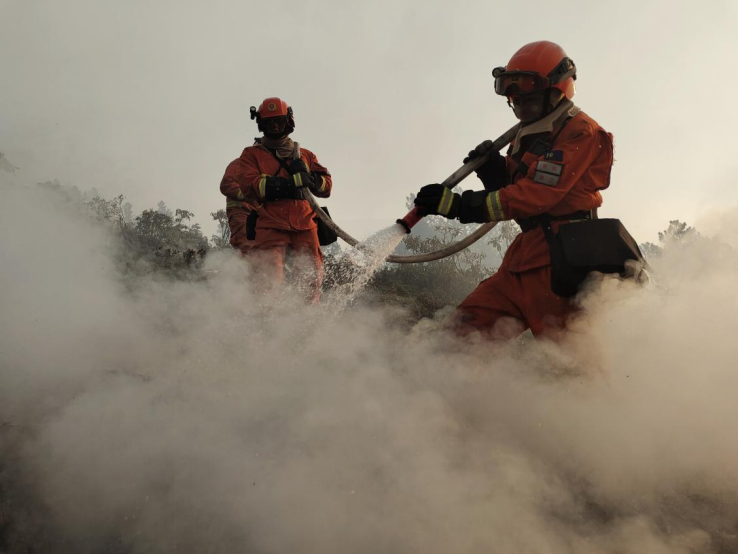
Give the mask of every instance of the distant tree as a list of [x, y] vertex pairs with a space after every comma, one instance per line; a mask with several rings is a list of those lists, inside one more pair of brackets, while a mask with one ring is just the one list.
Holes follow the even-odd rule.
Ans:
[[[82, 196], [81, 201], [83, 202], [87, 202], [93, 199], [94, 198], [100, 198], [101, 196], [98, 190], [94, 187], [89, 190], [82, 193]], [[77, 187], [73, 187], [74, 190]]]
[[117, 197], [108, 201], [97, 196], [85, 203], [88, 210], [94, 221], [99, 222], [108, 222], [114, 224], [120, 232], [124, 240], [129, 241], [131, 238], [130, 227], [130, 223], [126, 221], [123, 205], [124, 196], [120, 195]]
[[157, 268], [167, 270], [177, 270], [199, 263], [205, 255], [209, 246], [206, 238], [202, 235], [199, 224], [188, 226], [184, 223], [193, 217], [192, 212], [178, 209], [173, 216], [158, 210], [146, 210], [136, 218], [135, 228], [139, 254], [154, 264]]
[[676, 220], [671, 220], [668, 225], [667, 229], [658, 233], [659, 242], [663, 244], [660, 246], [649, 242], [641, 243], [639, 246], [642, 253], [647, 259], [655, 259], [660, 257], [663, 253], [665, 248], [673, 247], [677, 245], [686, 244], [702, 238], [700, 234], [692, 227], [688, 226], [687, 223]]
[[190, 221], [194, 215], [193, 213], [187, 210], [177, 209], [175, 211], [174, 221], [179, 229], [185, 229], [187, 226], [182, 222], [186, 221]]
[[217, 211], [210, 214], [212, 219], [218, 223], [218, 230], [216, 234], [212, 235], [211, 240], [216, 249], [230, 248], [230, 229], [225, 208]]
[[516, 237], [520, 232], [520, 227], [513, 221], [503, 221], [498, 223], [494, 229], [490, 233], [487, 244], [492, 245], [496, 250], [500, 256], [502, 258], [509, 247]]
[[655, 259], [662, 255], [663, 251], [661, 247], [650, 242], [646, 242], [639, 245], [641, 251], [645, 258], [650, 259]]
[[173, 215], [171, 211], [171, 209], [170, 211], [163, 200], [158, 202], [157, 207], [157, 211], [160, 213], [167, 215], [171, 217]]
[[659, 241], [664, 243], [685, 241], [699, 237], [699, 235], [693, 227], [689, 227], [687, 223], [677, 220], [673, 220], [669, 222], [668, 228], [664, 231], [658, 233]]
[[105, 226], [119, 236], [121, 240], [120, 248], [113, 249], [122, 274], [164, 272], [170, 277], [186, 279], [202, 278], [197, 271], [210, 246], [198, 223], [190, 224], [194, 217], [194, 213], [184, 209], [169, 210], [163, 201], [159, 202], [157, 209], [146, 210], [134, 218], [131, 205], [122, 194], [110, 200], [103, 199], [94, 188], [81, 194], [77, 187], [64, 186], [56, 180], [36, 184], [40, 189], [57, 203], [63, 203], [74, 211], [86, 216], [93, 222]]
[[164, 248], [173, 248], [177, 249], [192, 248], [198, 249], [205, 246], [206, 240], [200, 231], [200, 226], [196, 224], [188, 227], [184, 222], [192, 218], [193, 214], [186, 210], [177, 209], [175, 217], [160, 211], [146, 210], [136, 218], [136, 229], [142, 243], [152, 250], [158, 250]]

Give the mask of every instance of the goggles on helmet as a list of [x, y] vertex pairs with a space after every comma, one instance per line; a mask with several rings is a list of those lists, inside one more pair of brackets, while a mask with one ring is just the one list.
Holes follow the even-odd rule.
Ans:
[[502, 96], [521, 95], [527, 95], [545, 90], [571, 77], [576, 80], [576, 68], [574, 62], [568, 58], [564, 58], [548, 75], [546, 78], [535, 72], [525, 71], [507, 71], [502, 67], [493, 68], [492, 74], [495, 79], [495, 93]]
[[[495, 77], [495, 93], [502, 96], [521, 95], [530, 94], [541, 91], [547, 88], [546, 80], [537, 74], [529, 72], [506, 72], [501, 68], [496, 68], [493, 73]], [[495, 73], [499, 70], [498, 75]]]

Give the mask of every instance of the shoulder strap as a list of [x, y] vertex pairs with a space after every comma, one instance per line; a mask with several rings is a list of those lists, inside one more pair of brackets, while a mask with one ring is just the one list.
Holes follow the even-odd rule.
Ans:
[[[290, 174], [290, 170], [285, 161], [277, 156], [275, 151], [263, 145], [262, 145], [267, 151], [271, 153], [273, 157], [277, 160], [280, 165], [282, 169], [285, 169]], [[275, 175], [276, 177], [279, 173], [280, 171], [279, 169]]]
[[574, 116], [568, 116], [561, 124], [559, 128], [553, 133], [550, 136], [547, 140], [550, 148], [554, 145], [554, 143], [567, 124]]

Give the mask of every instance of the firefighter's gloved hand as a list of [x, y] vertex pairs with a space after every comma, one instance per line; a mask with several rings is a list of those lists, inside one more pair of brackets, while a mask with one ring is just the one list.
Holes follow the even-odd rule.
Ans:
[[478, 177], [482, 182], [486, 190], [491, 191], [495, 191], [504, 187], [508, 184], [508, 180], [505, 157], [501, 155], [498, 151], [493, 149], [493, 141], [487, 140], [480, 144], [473, 150], [469, 152], [468, 156], [464, 159], [463, 163], [467, 163], [472, 160], [489, 154], [488, 159], [478, 168], [475, 171]]
[[459, 219], [462, 224], [471, 223], [486, 223], [490, 221], [488, 215], [485, 203], [489, 193], [486, 191], [468, 191], [463, 191], [459, 204]]
[[454, 193], [448, 188], [440, 184], [430, 184], [421, 188], [414, 200], [414, 204], [418, 207], [418, 210], [421, 215], [442, 215], [450, 219], [454, 219], [458, 216], [460, 203], [461, 198], [459, 194]]
[[299, 173], [310, 173], [303, 159], [297, 158], [299, 159], [293, 159], [289, 162], [288, 167], [292, 175]]
[[292, 178], [278, 177], [266, 177], [263, 192], [263, 197], [265, 201], [285, 199], [294, 199], [300, 197], [299, 190], [296, 188]]
[[307, 172], [300, 172], [293, 174], [292, 179], [296, 188], [300, 188], [307, 187], [311, 189], [315, 187], [315, 180], [312, 174]]
[[468, 153], [468, 156], [464, 158], [463, 163], [465, 164], [474, 159], [485, 155], [493, 149], [493, 142], [490, 140], [485, 140]]

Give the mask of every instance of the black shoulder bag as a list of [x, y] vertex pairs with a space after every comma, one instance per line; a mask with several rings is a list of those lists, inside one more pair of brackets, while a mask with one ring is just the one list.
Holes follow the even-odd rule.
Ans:
[[[575, 296], [589, 272], [596, 272], [641, 278], [641, 271], [637, 271], [635, 275], [629, 275], [628, 261], [634, 261], [644, 269], [648, 266], [635, 240], [618, 219], [602, 219], [578, 212], [561, 216], [552, 216], [548, 214], [533, 217], [521, 222], [521, 226], [531, 229], [537, 225], [541, 226], [550, 249], [551, 268], [551, 287], [553, 292], [559, 296], [568, 298]], [[529, 151], [535, 150], [540, 155], [551, 149], [559, 134], [571, 118], [567, 118], [556, 132], [544, 141], [537, 140]], [[551, 221], [575, 219], [581, 220], [562, 224], [555, 235], [551, 225]], [[528, 169], [520, 164], [518, 169], [525, 175]]]
[[551, 264], [551, 290], [560, 297], [573, 297], [589, 273], [594, 271], [607, 274], [619, 274], [624, 277], [630, 276], [640, 279], [640, 270], [634, 275], [628, 275], [627, 262], [633, 261], [647, 268], [646, 262], [635, 240], [618, 219], [593, 219], [561, 224], [555, 236], [551, 226], [551, 218], [541, 224], [550, 248]]
[[[338, 240], [338, 237], [335, 231], [318, 216], [314, 217], [317, 225], [317, 232], [320, 246], [326, 246], [332, 244]], [[327, 207], [321, 206], [321, 209], [327, 217], [331, 218]]]

